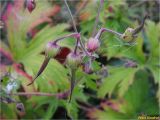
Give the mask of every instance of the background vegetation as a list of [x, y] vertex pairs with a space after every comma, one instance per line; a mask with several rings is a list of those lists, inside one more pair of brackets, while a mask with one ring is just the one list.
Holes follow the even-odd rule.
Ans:
[[[45, 71], [37, 79], [31, 86], [26, 86], [36, 74], [44, 59], [44, 48], [47, 42], [48, 42], [62, 36], [73, 32], [68, 11], [63, 1], [43, 0], [36, 1], [36, 7], [31, 13], [26, 9], [24, 7], [24, 1], [22, 0], [1, 1], [1, 25], [0, 54], [1, 58], [0, 65], [1, 69], [0, 100], [0, 119], [63, 119], [67, 118], [80, 119], [103, 119], [107, 120], [118, 119], [138, 119], [138, 116], [159, 116], [160, 91], [159, 87], [160, 81], [159, 71], [160, 65], [159, 61], [160, 27], [158, 12], [160, 2], [155, 0], [149, 1], [143, 0], [139, 1], [117, 0], [105, 0], [103, 9], [100, 14], [100, 21], [98, 29], [102, 27], [108, 28], [122, 33], [129, 27], [135, 28], [142, 19], [146, 12], [150, 17], [146, 22], [143, 31], [138, 36], [136, 40], [136, 45], [126, 46], [122, 40], [109, 33], [104, 33], [101, 38], [101, 46], [96, 53], [100, 56], [92, 63], [93, 72], [91, 74], [85, 73], [82, 66], [78, 70], [76, 73], [76, 84], [74, 89], [71, 103], [68, 103], [68, 92], [70, 88], [69, 70], [65, 67], [65, 59], [70, 50], [74, 47], [75, 43], [74, 39], [68, 39], [61, 42], [60, 45], [64, 47], [57, 56], [51, 60]], [[98, 0], [91, 0], [89, 1], [69, 1], [69, 5], [73, 14], [75, 20], [77, 24], [78, 29], [83, 37], [83, 42], [87, 41], [92, 32], [99, 2]]]

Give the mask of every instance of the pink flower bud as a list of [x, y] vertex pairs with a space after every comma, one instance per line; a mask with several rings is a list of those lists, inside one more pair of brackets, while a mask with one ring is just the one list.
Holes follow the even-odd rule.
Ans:
[[67, 57], [66, 62], [68, 66], [69, 67], [73, 69], [77, 69], [77, 68], [81, 63], [81, 56], [80, 55], [73, 52], [72, 52], [70, 53], [69, 53]]
[[50, 58], [54, 57], [58, 54], [60, 50], [60, 46], [58, 45], [54, 42], [49, 42], [46, 46], [45, 53], [48, 58]]
[[19, 112], [25, 112], [25, 109], [23, 103], [18, 103], [17, 102], [16, 107]]
[[36, 5], [35, 0], [27, 0], [26, 2], [26, 6], [28, 10], [30, 13], [35, 9]]
[[100, 44], [98, 39], [94, 38], [89, 38], [88, 42], [87, 43], [87, 48], [89, 52], [94, 52], [98, 47], [99, 49]]
[[83, 66], [83, 68], [84, 72], [88, 74], [92, 74], [93, 73], [93, 69], [91, 63], [92, 62], [86, 62]]

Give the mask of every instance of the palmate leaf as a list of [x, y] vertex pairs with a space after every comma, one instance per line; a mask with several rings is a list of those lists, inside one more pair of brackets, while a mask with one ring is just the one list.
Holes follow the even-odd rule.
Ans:
[[[24, 49], [26, 47], [27, 43], [26, 39], [26, 35], [30, 28], [32, 24], [35, 20], [41, 19], [42, 15], [46, 13], [45, 12], [51, 8], [53, 6], [50, 6], [48, 2], [38, 1], [37, 2], [37, 6], [38, 6], [31, 14], [26, 10], [24, 10], [22, 6], [24, 1], [18, 1], [20, 0], [16, 1], [15, 2], [16, 5], [15, 5], [10, 9], [12, 9], [10, 15], [9, 13], [7, 14], [8, 18], [6, 22], [7, 24], [7, 35], [9, 43], [10, 50], [12, 51], [12, 55], [13, 54], [15, 59], [17, 59], [17, 56], [23, 52], [22, 49]], [[16, 6], [17, 4], [19, 7]]]
[[[159, 40], [160, 36], [159, 31], [160, 33], [160, 23], [155, 24], [155, 23], [151, 21], [147, 21], [146, 34], [147, 32], [147, 40], [149, 43], [149, 51], [150, 51], [148, 59], [146, 63], [146, 67], [150, 70], [153, 75], [155, 83], [158, 83], [158, 86], [160, 86], [160, 74], [159, 76], [160, 70], [160, 64], [159, 60], [160, 56], [159, 50], [160, 48], [160, 44]], [[158, 87], [157, 96], [159, 99], [159, 104], [160, 102], [160, 87]]]
[[148, 115], [158, 115], [158, 102], [156, 98], [154, 97], [156, 96], [151, 96], [151, 93], [149, 83], [150, 85], [148, 78], [148, 74], [147, 72], [143, 70], [139, 70], [136, 74], [135, 80], [133, 84], [131, 86], [128, 91], [125, 95], [124, 98], [127, 102], [127, 104], [124, 104], [123, 108], [125, 108], [125, 111], [126, 113], [135, 115], [135, 116], [139, 114], [144, 113]]
[[[138, 70], [135, 76], [135, 79], [133, 83], [129, 88], [127, 92], [125, 93], [123, 98], [117, 99], [114, 100], [111, 105], [105, 104], [105, 103], [100, 106], [104, 109], [100, 109], [96, 108], [89, 111], [88, 116], [93, 119], [95, 119], [95, 118], [99, 120], [103, 119], [108, 120], [127, 119], [137, 119], [138, 117], [139, 116], [143, 114], [145, 115], [152, 116], [158, 115], [158, 102], [154, 95], [152, 96], [150, 91], [151, 89], [149, 83], [150, 85], [148, 78], [148, 74], [147, 72], [143, 70]], [[116, 106], [116, 111], [115, 109]]]
[[127, 90], [129, 86], [133, 81], [134, 77], [134, 75], [137, 70], [136, 68], [132, 68], [118, 67], [120, 68], [114, 67], [109, 67], [109, 75], [108, 77], [104, 79], [103, 83], [98, 91], [98, 96], [101, 97], [105, 97], [106, 93], [107, 94], [111, 95], [117, 86], [119, 87], [119, 95], [122, 96]]
[[[38, 118], [47, 119], [51, 119], [55, 112], [57, 108], [58, 104], [58, 100], [56, 98], [45, 96], [32, 96], [31, 98], [26, 101], [27, 106], [26, 107], [26, 112], [25, 116], [22, 117], [25, 119], [31, 119]], [[34, 105], [34, 109], [30, 109], [33, 107]]]
[[38, 54], [43, 51], [45, 46], [47, 42], [51, 41], [61, 36], [59, 35], [62, 35], [62, 32], [69, 26], [66, 24], [60, 24], [54, 27], [51, 27], [47, 26], [44, 28], [39, 32], [38, 33], [27, 46], [27, 47], [24, 51], [23, 49], [22, 55], [21, 53], [18, 57], [18, 59], [24, 59], [28, 57], [29, 55], [31, 58], [32, 54], [33, 56]]

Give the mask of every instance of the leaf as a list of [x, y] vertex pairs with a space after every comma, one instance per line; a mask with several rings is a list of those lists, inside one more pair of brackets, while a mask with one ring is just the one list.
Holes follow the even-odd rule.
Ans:
[[45, 115], [44, 114], [44, 119], [51, 119], [55, 112], [58, 106], [58, 101], [59, 100], [55, 99], [51, 101], [49, 105]]
[[134, 114], [134, 115], [139, 113], [139, 114], [143, 113], [149, 115], [157, 115], [158, 113], [158, 102], [155, 98], [155, 97], [150, 95], [151, 93], [149, 83], [150, 85], [148, 78], [148, 74], [147, 72], [143, 70], [138, 70], [140, 71], [137, 71], [134, 83], [131, 85], [127, 93], [125, 94], [124, 99], [126, 100], [127, 104], [124, 104], [125, 112], [129, 114]]
[[119, 93], [121, 97], [127, 89], [132, 82], [134, 78], [134, 75], [137, 69], [131, 68], [127, 68], [121, 67], [117, 68], [113, 67], [110, 68], [109, 69], [109, 76], [106, 78], [104, 80], [99, 90], [98, 91], [98, 96], [101, 97], [105, 97], [106, 93], [107, 94], [111, 95], [118, 84], [119, 84]]
[[52, 41], [57, 38], [58, 38], [58, 34], [59, 35], [69, 26], [66, 24], [60, 24], [54, 27], [50, 27], [48, 26], [44, 28], [39, 32], [38, 33], [29, 44], [28, 46], [17, 59], [20, 60], [22, 60], [28, 57], [29, 56], [31, 57], [40, 53], [44, 50], [44, 48], [47, 43], [47, 42]]
[[[5, 103], [0, 102], [1, 109], [0, 109], [0, 115], [2, 115], [0, 116], [1, 119], [4, 117], [5, 119], [17, 119], [16, 113], [12, 111], [14, 110], [14, 107], [13, 104], [5, 104]], [[2, 118], [1, 118], [2, 117]]]
[[[127, 119], [137, 119], [138, 116], [143, 114], [149, 116], [154, 116], [159, 114], [158, 102], [156, 98], [152, 95], [149, 81], [148, 77], [149, 77], [147, 72], [143, 70], [138, 70], [135, 76], [135, 79], [133, 83], [123, 97], [119, 99], [112, 99], [108, 101], [113, 101], [115, 102], [109, 102], [109, 104], [105, 103], [104, 101], [100, 104], [103, 109], [95, 108], [91, 108], [88, 112], [88, 117], [92, 119], [99, 119], [99, 120], [103, 119], [108, 120]], [[107, 102], [108, 100], [108, 99], [106, 100]]]
[[123, 113], [118, 112], [111, 109], [105, 108], [105, 110], [96, 109], [92, 109], [91, 112], [90, 110], [88, 114], [89, 118], [94, 119], [101, 120], [105, 119], [106, 120], [115, 120], [120, 119], [121, 120], [128, 119], [127, 115], [126, 115]]
[[18, 59], [16, 58], [20, 55], [18, 54], [22, 54], [24, 48], [26, 47], [27, 43], [26, 39], [26, 35], [28, 31], [30, 26], [31, 26], [32, 22], [38, 19], [41, 19], [42, 15], [46, 13], [45, 12], [51, 8], [50, 4], [47, 2], [46, 1], [44, 5], [44, 2], [38, 1], [36, 3], [38, 7], [37, 6], [33, 13], [31, 14], [23, 9], [23, 1], [15, 1], [15, 4], [11, 7], [10, 8], [10, 14], [7, 14], [8, 18], [6, 22], [7, 28], [7, 35], [9, 43], [9, 46], [15, 58]]
[[71, 102], [72, 103], [67, 103], [66, 108], [67, 106], [67, 112], [70, 118], [73, 119], [77, 119], [78, 117], [78, 109], [75, 103]]
[[155, 83], [160, 83], [159, 68], [159, 60], [160, 54], [158, 53], [159, 51], [160, 42], [158, 42], [159, 37], [160, 37], [159, 33], [160, 29], [160, 23], [156, 25], [156, 24], [151, 21], [147, 21], [147, 24], [146, 31], [148, 39], [147, 39], [149, 43], [150, 49], [149, 58], [148, 58], [146, 66], [150, 69], [154, 77]]

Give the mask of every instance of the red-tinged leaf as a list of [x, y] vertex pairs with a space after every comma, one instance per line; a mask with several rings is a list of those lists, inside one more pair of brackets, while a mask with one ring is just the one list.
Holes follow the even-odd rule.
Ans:
[[36, 26], [38, 26], [44, 23], [52, 24], [53, 22], [51, 18], [51, 17], [55, 15], [59, 12], [60, 12], [60, 8], [61, 10], [60, 6], [56, 5], [54, 5], [54, 6], [46, 11], [44, 11], [46, 12], [41, 15], [44, 16], [34, 21], [29, 28], [28, 33], [29, 37], [32, 37], [30, 38], [34, 37], [34, 35], [40, 30], [36, 28], [38, 27]]
[[23, 9], [23, 7], [24, 1], [22, 0], [15, 0], [13, 4], [11, 0], [10, 2], [8, 1], [6, 9], [4, 12], [3, 14], [2, 12], [2, 19], [5, 23], [7, 21], [9, 16], [14, 16], [16, 15], [12, 13], [14, 13], [14, 11], [18, 11], [22, 9]]
[[26, 72], [25, 71], [22, 65], [23, 64], [20, 64], [14, 63], [13, 66], [16, 71], [19, 75], [21, 75], [25, 77], [31, 81], [32, 80], [32, 76], [31, 76]]

